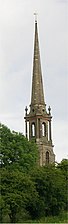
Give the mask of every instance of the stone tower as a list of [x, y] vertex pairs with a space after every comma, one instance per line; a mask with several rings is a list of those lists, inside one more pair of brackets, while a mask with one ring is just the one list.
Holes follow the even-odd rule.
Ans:
[[[48, 114], [46, 110], [46, 105], [44, 99], [43, 85], [42, 76], [41, 66], [40, 55], [39, 44], [38, 37], [37, 20], [35, 20], [35, 29], [34, 46], [34, 50], [33, 67], [33, 71], [32, 86], [31, 103], [30, 107], [30, 111], [31, 112], [27, 113], [28, 110], [26, 106], [25, 111], [25, 123], [26, 137], [30, 138], [29, 139], [29, 140], [34, 139], [38, 146], [39, 156], [39, 165], [41, 166], [46, 165], [46, 164], [55, 162], [55, 156], [53, 150], [52, 138], [51, 129], [51, 120], [52, 118], [51, 113], [51, 109], [49, 105], [48, 112]], [[29, 131], [28, 129], [29, 127]]]

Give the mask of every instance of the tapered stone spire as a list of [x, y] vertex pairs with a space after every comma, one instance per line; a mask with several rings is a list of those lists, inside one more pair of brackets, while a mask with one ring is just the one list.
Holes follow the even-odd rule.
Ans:
[[38, 35], [37, 20], [35, 20], [35, 32], [34, 47], [34, 51], [33, 66], [33, 72], [32, 85], [32, 89], [31, 102], [31, 106], [34, 106], [32, 107], [36, 106], [41, 105], [39, 106], [44, 105], [45, 105], [44, 99], [43, 86], [42, 75], [41, 66], [40, 55], [39, 44]]
[[52, 136], [51, 129], [51, 120], [52, 118], [51, 114], [51, 110], [50, 106], [47, 113], [46, 106], [44, 99], [43, 85], [42, 76], [41, 66], [40, 53], [39, 47], [38, 32], [37, 23], [37, 19], [35, 19], [35, 29], [34, 44], [34, 48], [33, 65], [32, 83], [32, 84], [31, 103], [29, 111], [26, 106], [25, 113], [25, 131], [26, 137], [30, 140], [31, 140], [35, 141], [38, 147], [38, 162], [40, 166], [46, 165], [46, 164], [50, 163], [54, 163], [55, 160], [55, 156], [53, 150]]

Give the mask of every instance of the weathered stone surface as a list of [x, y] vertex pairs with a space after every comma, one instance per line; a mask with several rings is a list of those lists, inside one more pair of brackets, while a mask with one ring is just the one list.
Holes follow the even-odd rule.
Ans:
[[25, 120], [26, 122], [26, 138], [27, 136], [27, 121], [29, 124], [29, 139], [34, 139], [38, 146], [39, 156], [39, 165], [42, 166], [46, 165], [47, 163], [51, 163], [55, 162], [55, 156], [53, 150], [52, 138], [51, 129], [51, 120], [52, 118], [51, 113], [51, 109], [49, 106], [49, 113], [47, 113], [46, 109], [46, 105], [44, 99], [43, 85], [41, 68], [40, 53], [39, 49], [38, 32], [37, 25], [37, 21], [35, 21], [35, 34], [34, 47], [34, 51], [33, 68], [33, 72], [32, 85], [32, 89], [31, 100], [30, 111], [28, 115], [27, 112], [27, 107], [26, 110]]

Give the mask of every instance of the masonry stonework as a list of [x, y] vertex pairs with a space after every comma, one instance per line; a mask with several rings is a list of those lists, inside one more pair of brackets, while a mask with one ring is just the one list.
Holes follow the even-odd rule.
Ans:
[[[39, 45], [38, 36], [37, 19], [35, 22], [35, 29], [34, 46], [34, 52], [33, 65], [33, 69], [32, 86], [32, 91], [31, 98], [30, 111], [31, 112], [27, 113], [28, 110], [26, 106], [25, 112], [26, 110], [25, 119], [25, 124], [26, 138], [27, 136], [29, 140], [34, 139], [38, 147], [38, 152], [39, 156], [38, 158], [38, 162], [40, 166], [43, 166], [49, 163], [54, 163], [55, 161], [55, 155], [53, 151], [52, 135], [51, 126], [51, 122], [52, 118], [51, 113], [51, 109], [49, 105], [48, 111], [47, 113], [46, 107], [45, 100], [44, 102], [44, 97], [43, 84], [41, 67], [40, 54]], [[28, 124], [29, 126], [29, 131], [28, 128]]]

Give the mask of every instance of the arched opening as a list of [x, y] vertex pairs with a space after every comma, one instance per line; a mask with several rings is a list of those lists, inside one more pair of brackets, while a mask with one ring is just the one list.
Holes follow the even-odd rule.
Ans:
[[46, 123], [44, 121], [42, 124], [42, 135], [43, 137], [46, 136]]
[[47, 150], [46, 155], [46, 164], [49, 164], [49, 152]]
[[36, 136], [35, 135], [35, 123], [33, 122], [31, 126], [32, 133], [32, 137]]

